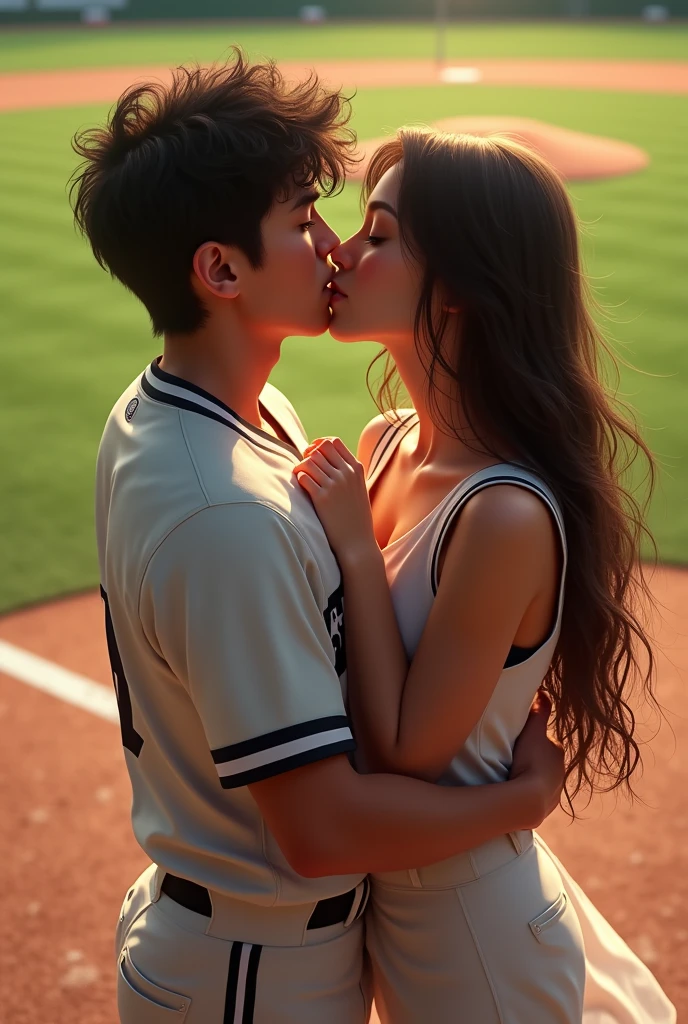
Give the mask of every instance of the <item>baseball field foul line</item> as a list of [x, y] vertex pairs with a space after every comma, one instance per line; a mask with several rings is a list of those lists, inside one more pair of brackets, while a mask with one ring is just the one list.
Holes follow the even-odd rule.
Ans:
[[0, 640], [0, 672], [5, 674], [106, 720], [116, 723], [119, 719], [116, 698], [113, 692], [87, 678], [65, 669], [51, 662], [4, 641]]

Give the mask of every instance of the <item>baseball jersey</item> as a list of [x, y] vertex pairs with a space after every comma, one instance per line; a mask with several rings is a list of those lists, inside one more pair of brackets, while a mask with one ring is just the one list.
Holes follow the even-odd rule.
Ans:
[[119, 706], [123, 746], [133, 789], [132, 823], [137, 840], [151, 859], [167, 870], [226, 894], [267, 906], [311, 902], [349, 890], [363, 875], [305, 879], [291, 869], [250, 795], [249, 784], [356, 748], [345, 708], [346, 669], [342, 583], [338, 566], [310, 501], [291, 473], [308, 440], [289, 401], [268, 383], [260, 396], [261, 405], [293, 443], [287, 443], [247, 422], [210, 394], [161, 370], [156, 359], [117, 401], [104, 430], [97, 461], [96, 525], [107, 638]]

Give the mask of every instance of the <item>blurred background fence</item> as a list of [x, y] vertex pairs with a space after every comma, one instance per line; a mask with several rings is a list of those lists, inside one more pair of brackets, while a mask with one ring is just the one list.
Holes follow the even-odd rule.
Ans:
[[[297, 0], [209, 0], [111, 0], [0, 0], [0, 25], [12, 23], [72, 22], [84, 19], [98, 21], [106, 17], [115, 20], [149, 20], [214, 18], [289, 19], [298, 17], [303, 4]], [[575, 17], [639, 18], [648, 6], [647, 0], [444, 0], [449, 18], [540, 18], [545, 19]], [[429, 18], [435, 9], [435, 0], [326, 0], [321, 5], [331, 18], [380, 19]], [[672, 17], [688, 17], [688, 0], [666, 0], [664, 6]]]

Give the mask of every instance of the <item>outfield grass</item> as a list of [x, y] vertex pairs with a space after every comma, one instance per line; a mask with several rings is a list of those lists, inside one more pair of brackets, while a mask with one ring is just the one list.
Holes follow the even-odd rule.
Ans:
[[[5, 114], [0, 117], [3, 151], [0, 163], [0, 260], [0, 317], [4, 342], [0, 351], [0, 455], [4, 499], [0, 504], [0, 610], [97, 582], [92, 520], [93, 467], [98, 439], [107, 413], [120, 392], [158, 350], [136, 301], [95, 266], [86, 245], [73, 233], [64, 187], [74, 162], [68, 139], [79, 126], [103, 118], [102, 106]], [[355, 101], [355, 124], [363, 138], [378, 135], [406, 121], [422, 121], [461, 113], [526, 114], [569, 127], [623, 137], [649, 150], [651, 168], [636, 176], [572, 188], [586, 228], [586, 256], [600, 297], [617, 318], [612, 330], [625, 357], [644, 372], [623, 370], [623, 390], [639, 410], [649, 438], [664, 467], [661, 488], [654, 505], [652, 521], [664, 560], [688, 561], [688, 425], [685, 414], [688, 356], [685, 335], [684, 269], [688, 212], [685, 201], [688, 158], [688, 108], [679, 97], [489, 88], [467, 91], [445, 86], [420, 89], [361, 90]], [[373, 409], [364, 387], [364, 367], [376, 349], [370, 345], [342, 346], [327, 338], [289, 340], [273, 380], [295, 401], [310, 434], [338, 431], [351, 446]], [[352, 186], [322, 209], [343, 236], [358, 224], [358, 190]]]
[[[232, 43], [239, 42], [254, 56], [269, 54], [277, 59], [414, 57], [427, 58], [435, 54], [435, 27], [430, 23], [341, 23], [314, 27], [226, 22], [214, 24], [112, 26], [105, 29], [81, 28], [14, 30], [0, 33], [0, 71], [148, 64], [175, 64], [193, 60], [205, 62], [219, 59]], [[494, 24], [466, 23], [450, 25], [447, 34], [447, 58], [510, 57], [564, 57], [618, 59], [688, 60], [688, 24], [682, 23], [648, 26], [639, 22], [618, 24], [536, 23]]]

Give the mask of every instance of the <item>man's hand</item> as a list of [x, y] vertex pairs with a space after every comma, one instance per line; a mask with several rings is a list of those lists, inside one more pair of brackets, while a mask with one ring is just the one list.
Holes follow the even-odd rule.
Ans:
[[525, 726], [516, 743], [510, 775], [510, 779], [519, 779], [533, 787], [534, 795], [534, 815], [536, 819], [527, 827], [536, 828], [559, 804], [564, 782], [564, 753], [560, 744], [548, 735], [547, 729], [552, 707], [550, 700], [543, 691], [538, 691]]

